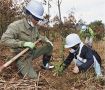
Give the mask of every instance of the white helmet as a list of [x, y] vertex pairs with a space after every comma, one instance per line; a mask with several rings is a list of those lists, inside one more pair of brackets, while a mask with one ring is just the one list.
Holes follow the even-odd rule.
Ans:
[[66, 43], [65, 48], [70, 48], [80, 43], [81, 43], [81, 41], [78, 35], [74, 33], [73, 34], [69, 34], [66, 38]]
[[27, 5], [25, 8], [27, 9], [25, 10], [27, 10], [34, 16], [40, 19], [44, 19], [43, 18], [44, 9], [41, 3], [37, 1], [33, 0], [31, 0]]
[[85, 24], [84, 26], [82, 26], [81, 30], [84, 31], [86, 31], [87, 27]]

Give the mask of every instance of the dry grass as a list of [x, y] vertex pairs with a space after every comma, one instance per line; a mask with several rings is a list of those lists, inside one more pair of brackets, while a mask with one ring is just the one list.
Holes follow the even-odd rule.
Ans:
[[98, 42], [94, 42], [93, 47], [99, 54], [100, 55], [102, 60], [105, 60], [105, 41], [96, 41]]
[[[89, 70], [85, 73], [81, 73], [76, 75], [71, 72], [72, 68], [73, 68], [73, 64], [69, 66], [61, 76], [57, 76], [53, 70], [52, 71], [48, 71], [46, 70], [40, 69], [40, 65], [42, 62], [40, 57], [33, 62], [34, 68], [36, 68], [40, 73], [41, 71], [40, 75], [39, 80], [25, 79], [21, 79], [17, 76], [17, 72], [16, 71], [12, 71], [8, 69], [0, 75], [1, 76], [0, 85], [0, 90], [105, 90], [105, 77], [102, 78], [104, 79], [96, 79], [94, 72], [95, 71], [91, 69]], [[55, 40], [54, 45], [53, 58], [53, 62], [58, 62], [62, 60], [61, 53], [63, 51], [59, 50], [61, 49], [61, 39], [57, 39], [59, 40]], [[94, 43], [94, 48], [100, 55], [103, 61], [103, 65], [105, 68], [105, 54], [104, 56], [105, 50], [105, 46], [103, 41], [99, 41]], [[66, 56], [68, 52], [66, 51], [65, 51], [64, 55], [66, 58]]]

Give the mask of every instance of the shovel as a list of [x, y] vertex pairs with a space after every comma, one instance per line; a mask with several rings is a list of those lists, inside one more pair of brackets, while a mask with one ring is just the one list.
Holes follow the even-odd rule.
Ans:
[[[1, 66], [0, 67], [0, 71], [1, 73], [3, 69], [7, 67], [15, 61], [21, 56], [29, 50], [29, 48], [27, 48], [25, 49], [18, 54], [7, 62]], [[40, 41], [42, 40], [40, 39], [39, 39], [35, 42], [33, 43], [36, 44]]]

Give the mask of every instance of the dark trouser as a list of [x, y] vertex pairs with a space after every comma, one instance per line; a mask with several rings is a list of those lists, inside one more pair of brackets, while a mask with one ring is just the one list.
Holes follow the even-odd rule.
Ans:
[[18, 69], [24, 77], [24, 75], [25, 75], [31, 78], [35, 78], [36, 79], [37, 78], [37, 74], [35, 70], [33, 68], [32, 64], [32, 60], [42, 55], [44, 55], [43, 58], [43, 63], [44, 65], [50, 61], [51, 56], [53, 48], [50, 44], [46, 44], [48, 45], [43, 45], [43, 46], [32, 51], [27, 55], [28, 56], [24, 58], [24, 60], [20, 58], [21, 59], [17, 60], [17, 65]]

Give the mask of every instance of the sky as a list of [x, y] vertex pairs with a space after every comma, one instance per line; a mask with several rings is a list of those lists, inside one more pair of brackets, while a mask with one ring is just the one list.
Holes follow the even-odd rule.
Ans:
[[[96, 20], [102, 20], [103, 23], [105, 23], [105, 0], [62, 0], [61, 7], [61, 11], [62, 17], [68, 16], [68, 14], [72, 11], [74, 11], [74, 17], [75, 15], [77, 22], [79, 19], [83, 19], [85, 22], [89, 23], [92, 22]], [[50, 12], [52, 16], [58, 15], [58, 11], [56, 3], [57, 3], [57, 0], [53, 0], [52, 4], [51, 2], [52, 8], [50, 8]], [[47, 8], [46, 11], [47, 13]]]
[[[88, 23], [92, 22], [96, 20], [102, 20], [103, 23], [105, 23], [105, 0], [62, 0], [61, 7], [61, 11], [62, 19], [64, 18], [62, 17], [67, 17], [70, 12], [73, 11], [74, 11], [74, 15], [77, 21], [80, 19], [84, 20], [87, 24]], [[57, 0], [53, 0], [50, 2], [52, 6], [50, 9], [50, 14], [53, 18], [55, 15], [58, 15], [58, 13]], [[48, 13], [47, 5], [44, 5], [45, 11], [45, 13]], [[36, 0], [39, 1], [44, 1], [42, 0]], [[21, 1], [23, 0], [18, 0]]]

